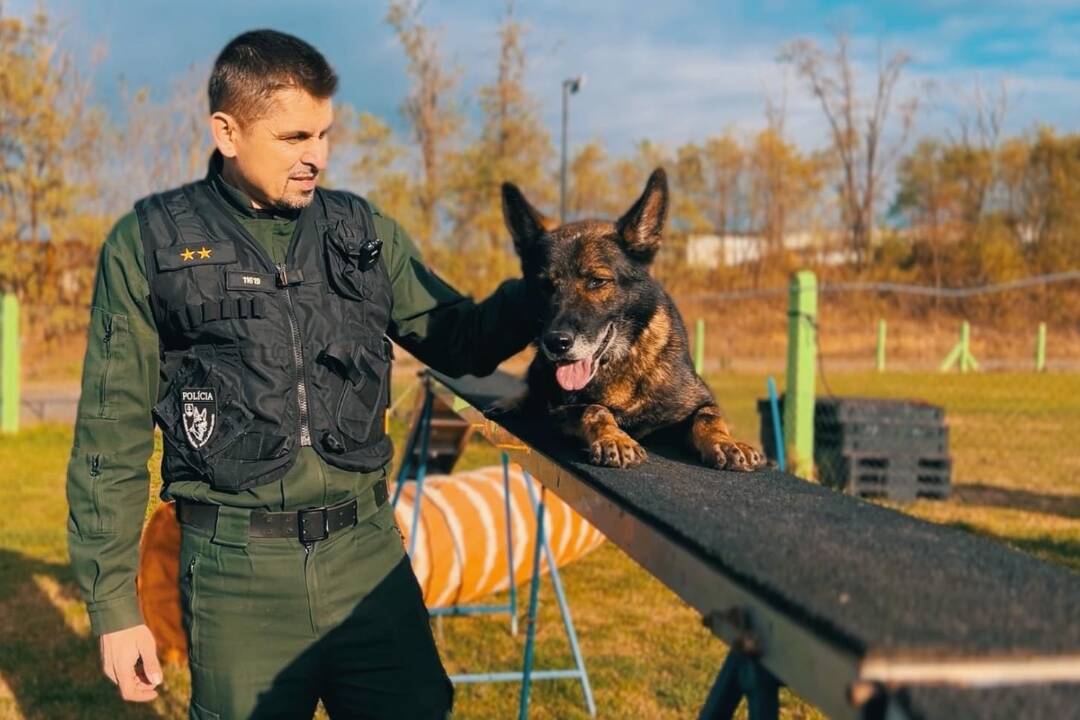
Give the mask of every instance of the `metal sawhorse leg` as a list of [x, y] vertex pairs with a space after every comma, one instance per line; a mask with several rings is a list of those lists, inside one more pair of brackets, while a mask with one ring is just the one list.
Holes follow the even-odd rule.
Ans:
[[[542, 485], [538, 502], [528, 473], [524, 477], [531, 504], [536, 516], [536, 529], [528, 611], [526, 621], [526, 641], [521, 671], [460, 674], [449, 676], [454, 683], [490, 682], [522, 682], [519, 703], [519, 718], [523, 720], [527, 717], [531, 683], [536, 680], [576, 678], [581, 682], [586, 705], [590, 716], [595, 717], [596, 709], [589, 679], [561, 582], [561, 578], [544, 527], [546, 489]], [[541, 549], [545, 556], [565, 629], [575, 663], [574, 669], [533, 670], [540, 575]], [[511, 634], [517, 636], [517, 599], [514, 579], [509, 458], [504, 452], [502, 456], [506, 521], [509, 588], [509, 602], [501, 605], [454, 606], [433, 609], [430, 614], [434, 616], [454, 616], [508, 613], [511, 618]], [[424, 395], [416, 433], [412, 434], [411, 443], [420, 445], [415, 480], [417, 486], [410, 529], [408, 553], [411, 559], [414, 553], [425, 479], [434, 395], [428, 377], [422, 379]], [[411, 480], [413, 448], [406, 446], [392, 502], [396, 506], [405, 482]]]

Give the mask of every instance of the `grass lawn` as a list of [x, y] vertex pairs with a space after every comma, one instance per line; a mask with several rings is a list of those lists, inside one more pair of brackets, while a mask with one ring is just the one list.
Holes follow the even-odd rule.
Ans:
[[[1080, 375], [1039, 375], [838, 374], [826, 376], [832, 393], [921, 398], [947, 407], [955, 469], [955, 496], [948, 502], [921, 501], [898, 509], [924, 518], [992, 536], [1036, 556], [1080, 571]], [[0, 463], [5, 479], [0, 491], [0, 645], [0, 718], [184, 718], [189, 690], [186, 667], [169, 667], [160, 699], [147, 706], [125, 705], [99, 670], [96, 645], [68, 566], [65, 538], [64, 472], [72, 434], [69, 427], [46, 424], [0, 440]], [[723, 658], [725, 648], [702, 627], [697, 614], [615, 548], [608, 544], [563, 571], [563, 578], [602, 718], [683, 718], [695, 715]], [[436, 633], [448, 672], [517, 669], [523, 638], [511, 639], [505, 618], [454, 618], [436, 622]], [[709, 378], [741, 438], [757, 441], [755, 401], [764, 394], [764, 375], [720, 375]], [[516, 683], [457, 687], [457, 718], [504, 718], [514, 716], [518, 690]], [[546, 581], [542, 586], [537, 652], [538, 667], [567, 667], [571, 662], [552, 592]], [[584, 718], [580, 687], [573, 680], [534, 683], [531, 718]], [[785, 692], [782, 715], [790, 718], [821, 717], [814, 709]], [[478, 441], [469, 450], [466, 467], [496, 462], [496, 453]], [[395, 422], [394, 432], [399, 439], [405, 427]]]

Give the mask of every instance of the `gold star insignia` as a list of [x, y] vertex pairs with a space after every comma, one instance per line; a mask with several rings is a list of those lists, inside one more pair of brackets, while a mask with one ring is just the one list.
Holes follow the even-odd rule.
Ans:
[[181, 255], [184, 261], [192, 260], [194, 256], [194, 252], [189, 248], [182, 251]]
[[205, 259], [210, 257], [213, 249], [209, 249], [204, 246], [198, 251], [201, 259]]

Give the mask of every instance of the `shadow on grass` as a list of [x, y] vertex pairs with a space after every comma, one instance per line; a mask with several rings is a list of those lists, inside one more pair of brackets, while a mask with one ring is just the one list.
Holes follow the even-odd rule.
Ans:
[[953, 487], [953, 495], [965, 504], [1013, 509], [1060, 516], [1069, 519], [1080, 519], [1080, 496], [1072, 496], [1033, 492], [1025, 490], [998, 487], [982, 484], [958, 484]]
[[94, 637], [81, 635], [65, 622], [63, 607], [73, 600], [77, 591], [70, 568], [66, 565], [42, 561], [11, 550], [0, 550], [0, 672], [14, 697], [16, 709], [27, 720], [47, 720], [74, 718], [163, 718], [159, 710], [148, 704], [132, 704], [122, 700], [117, 689], [102, 673], [97, 641]]

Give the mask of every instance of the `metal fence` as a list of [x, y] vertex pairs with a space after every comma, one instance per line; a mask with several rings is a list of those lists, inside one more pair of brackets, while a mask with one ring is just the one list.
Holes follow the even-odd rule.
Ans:
[[[817, 292], [817, 313], [811, 322], [816, 335], [814, 391], [817, 397], [870, 397], [922, 400], [945, 408], [955, 484], [960, 496], [1009, 507], [1065, 507], [1068, 518], [1080, 517], [1080, 332], [1080, 271], [1069, 271], [979, 287], [937, 288], [884, 282], [821, 282]], [[742, 436], [756, 437], [759, 429], [756, 401], [766, 396], [766, 376], [775, 376], [782, 392], [789, 366], [789, 287], [774, 287], [734, 292], [686, 294], [675, 298], [687, 325], [696, 358]]]

